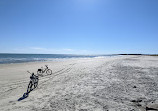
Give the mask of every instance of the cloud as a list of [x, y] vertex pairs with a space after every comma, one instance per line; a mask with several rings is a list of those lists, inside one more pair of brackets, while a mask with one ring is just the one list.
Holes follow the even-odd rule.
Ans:
[[72, 52], [76, 50], [68, 48], [60, 49], [53, 49], [49, 48], [37, 47], [30, 47], [30, 49], [34, 50], [38, 50], [39, 52], [39, 50], [43, 51], [54, 52], [64, 52], [62, 51], [67, 52]]
[[74, 51], [74, 49], [62, 49], [65, 51]]
[[30, 47], [30, 49], [39, 50], [48, 50], [46, 48], [36, 47]]
[[35, 47], [29, 47], [21, 48], [17, 48], [13, 50], [13, 53], [31, 53], [46, 54], [93, 54], [93, 51], [78, 49], [64, 48], [58, 49], [48, 48], [33, 46]]

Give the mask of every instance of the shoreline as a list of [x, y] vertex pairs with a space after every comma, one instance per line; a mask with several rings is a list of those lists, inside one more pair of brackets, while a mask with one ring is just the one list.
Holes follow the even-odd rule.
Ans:
[[[103, 58], [104, 57], [104, 58], [108, 58], [108, 57], [118, 57], [118, 56], [122, 56], [122, 55], [107, 55], [107, 56], [96, 56], [96, 57], [71, 57], [71, 58], [34, 58], [34, 59], [41, 59], [41, 60], [28, 60], [28, 61], [21, 61], [20, 60], [16, 62], [4, 62], [4, 63], [0, 62], [0, 64], [32, 63], [31, 62], [53, 62], [53, 61], [64, 61], [64, 60], [73, 60], [73, 59], [90, 59], [90, 58]], [[25, 58], [25, 59], [27, 59]], [[15, 58], [16, 59], [16, 58]], [[13, 59], [14, 60], [14, 59]], [[42, 60], [43, 59], [43, 60]]]

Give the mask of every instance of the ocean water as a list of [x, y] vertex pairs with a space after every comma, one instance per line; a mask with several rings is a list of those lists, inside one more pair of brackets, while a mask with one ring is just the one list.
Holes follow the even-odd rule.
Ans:
[[59, 59], [63, 59], [74, 58], [91, 58], [98, 57], [102, 57], [107, 56], [105, 57], [110, 56], [116, 56], [114, 55], [81, 55], [65, 54], [8, 54], [0, 53], [0, 64], [15, 63], [29, 62], [40, 61], [51, 61]]

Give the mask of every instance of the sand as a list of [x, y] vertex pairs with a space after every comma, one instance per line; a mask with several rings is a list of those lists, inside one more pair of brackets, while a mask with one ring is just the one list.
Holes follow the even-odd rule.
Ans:
[[[158, 57], [146, 56], [119, 56], [117, 57], [110, 57], [90, 58], [68, 59], [58, 60], [60, 61], [42, 62], [19, 63], [13, 64], [0, 64], [0, 111], [152, 111], [158, 111]], [[37, 88], [30, 93], [28, 97], [20, 101], [16, 101], [22, 96], [24, 92], [26, 92], [30, 74], [26, 72], [28, 71], [37, 73], [37, 69], [47, 64], [49, 68], [52, 69], [53, 74], [52, 75], [40, 77], [39, 84]]]

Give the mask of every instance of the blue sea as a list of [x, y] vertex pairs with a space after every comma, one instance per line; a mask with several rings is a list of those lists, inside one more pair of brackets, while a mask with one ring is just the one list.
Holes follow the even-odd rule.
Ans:
[[98, 57], [102, 56], [100, 57], [107, 56], [105, 57], [110, 56], [117, 56], [115, 55], [81, 55], [65, 54], [8, 54], [0, 53], [0, 64], [4, 64], [15, 63], [32, 62], [37, 61], [51, 61], [59, 59], [75, 58], [91, 58]]

